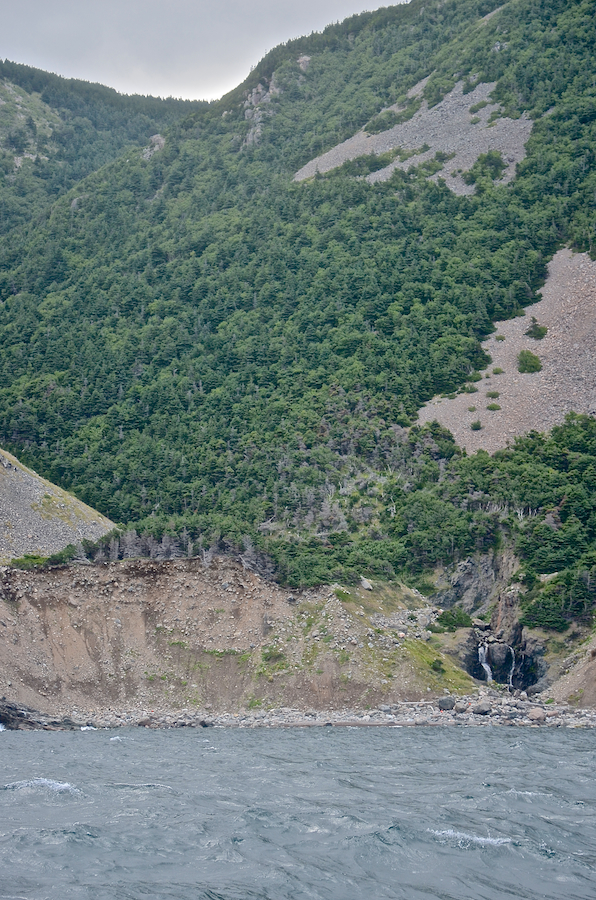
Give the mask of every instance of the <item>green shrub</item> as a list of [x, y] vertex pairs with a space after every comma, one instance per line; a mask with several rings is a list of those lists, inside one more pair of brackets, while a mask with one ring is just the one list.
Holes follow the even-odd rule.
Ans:
[[497, 399], [500, 395], [498, 391], [490, 391], [486, 393], [487, 398], [493, 399]]
[[543, 368], [539, 358], [530, 351], [528, 350], [521, 350], [518, 356], [518, 371], [521, 373], [534, 373], [539, 371]]
[[491, 403], [486, 407], [488, 411], [492, 412], [501, 410], [501, 406], [499, 404], [495, 403]]
[[470, 627], [472, 623], [471, 617], [461, 607], [455, 607], [444, 611], [437, 617], [437, 622], [447, 630], [452, 631], [460, 627]]
[[24, 557], [11, 560], [11, 565], [24, 570], [28, 570], [40, 567], [48, 567], [63, 565], [75, 558], [78, 549], [73, 545], [69, 544], [62, 550], [48, 557], [44, 557], [34, 554], [24, 554]]
[[521, 624], [530, 627], [539, 627], [560, 632], [566, 630], [572, 621], [579, 620], [588, 625], [592, 622], [596, 605], [596, 568], [588, 569], [579, 568], [564, 572], [543, 586], [538, 585], [528, 594], [523, 602], [523, 612], [520, 618]]
[[471, 426], [471, 430], [476, 431], [480, 430], [482, 429], [482, 425], [480, 420], [475, 420], [477, 421], [472, 422], [470, 428]]
[[493, 370], [493, 375], [497, 375], [505, 373], [503, 369], [499, 367], [495, 367]]
[[540, 340], [544, 338], [548, 331], [548, 328], [545, 326], [540, 326], [534, 316], [532, 316], [532, 324], [525, 333], [525, 335], [537, 340]]

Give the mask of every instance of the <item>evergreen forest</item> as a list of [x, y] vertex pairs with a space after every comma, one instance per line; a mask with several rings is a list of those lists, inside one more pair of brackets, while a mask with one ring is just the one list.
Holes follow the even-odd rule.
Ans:
[[[537, 300], [550, 258], [564, 245], [596, 256], [596, 0], [416, 0], [355, 17], [270, 51], [238, 89], [211, 104], [131, 97], [8, 62], [0, 63], [0, 376], [0, 445], [119, 524], [122, 553], [194, 554], [218, 547], [241, 555], [289, 585], [404, 579], [423, 587], [429, 570], [511, 542], [524, 564], [526, 624], [564, 630], [573, 619], [590, 619], [596, 605], [596, 419], [574, 415], [547, 435], [531, 433], [498, 453], [466, 455], [442, 427], [416, 425], [417, 409], [433, 396], [465, 389], [490, 362], [480, 345], [497, 320], [516, 316]], [[363, 177], [381, 164], [367, 156], [300, 183], [293, 180], [296, 170], [365, 127], [373, 135], [399, 120], [385, 109], [401, 103], [406, 119], [420, 106], [406, 94], [424, 78], [423, 97], [432, 108], [462, 80], [465, 93], [488, 81], [502, 117], [532, 119], [526, 154], [510, 184], [499, 183], [503, 161], [488, 153], [466, 175], [475, 192], [459, 196], [433, 175], [433, 162], [396, 170], [386, 182], [370, 183]]]

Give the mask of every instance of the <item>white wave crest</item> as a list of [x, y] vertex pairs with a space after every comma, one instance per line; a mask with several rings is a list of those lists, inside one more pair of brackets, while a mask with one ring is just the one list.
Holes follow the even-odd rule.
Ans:
[[482, 836], [456, 831], [452, 829], [442, 830], [427, 829], [429, 833], [439, 837], [454, 839], [458, 841], [464, 841], [481, 845], [501, 845], [511, 843], [511, 838], [495, 838], [488, 836]]
[[4, 790], [20, 790], [34, 788], [42, 788], [59, 793], [68, 793], [77, 794], [81, 792], [78, 789], [69, 783], [65, 782], [59, 782], [54, 780], [43, 778], [35, 778], [35, 779], [19, 781], [2, 786]]
[[6, 730], [4, 725], [0, 723], [0, 732], [2, 732]]

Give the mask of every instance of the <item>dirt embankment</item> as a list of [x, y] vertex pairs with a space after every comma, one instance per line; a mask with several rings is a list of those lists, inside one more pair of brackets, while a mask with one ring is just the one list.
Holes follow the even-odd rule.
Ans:
[[208, 567], [199, 558], [162, 562], [140, 560], [30, 572], [6, 568], [0, 569], [0, 696], [53, 715], [95, 718], [106, 711], [201, 709], [235, 710], [275, 705], [322, 709], [369, 705], [474, 689], [474, 682], [449, 659], [428, 643], [427, 625], [437, 613], [412, 592], [396, 591], [390, 597], [371, 591], [336, 592], [328, 588], [295, 592], [267, 582], [230, 559], [216, 557]]
[[[575, 254], [565, 249], [556, 253], [548, 268], [548, 278], [542, 290], [542, 299], [528, 308], [524, 317], [496, 323], [496, 333], [482, 344], [493, 360], [483, 379], [475, 384], [476, 393], [462, 393], [452, 399], [435, 397], [419, 411], [419, 421], [424, 423], [435, 419], [450, 430], [460, 446], [471, 452], [483, 449], [492, 452], [503, 448], [516, 437], [531, 430], [546, 431], [563, 421], [568, 412], [596, 415], [596, 266], [587, 253]], [[526, 374], [518, 373], [518, 354], [525, 349], [538, 356], [542, 364], [542, 371]], [[541, 341], [526, 335], [532, 316], [549, 331]], [[482, 429], [472, 431], [471, 424], [478, 420]], [[493, 404], [499, 408], [491, 410]]]

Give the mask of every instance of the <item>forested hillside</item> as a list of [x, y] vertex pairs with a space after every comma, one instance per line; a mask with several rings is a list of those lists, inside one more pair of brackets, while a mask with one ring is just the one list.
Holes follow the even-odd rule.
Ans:
[[[192, 549], [224, 543], [274, 560], [278, 577], [293, 584], [420, 573], [437, 562], [446, 564], [512, 535], [526, 561], [529, 575], [566, 570], [561, 578], [533, 596], [534, 612], [544, 600], [559, 626], [577, 613], [574, 597], [591, 609], [596, 521], [589, 484], [596, 466], [595, 421], [577, 418], [548, 438], [532, 436], [496, 456], [463, 457], [449, 435], [436, 428], [409, 430], [421, 404], [435, 393], [462, 389], [488, 361], [479, 347], [495, 319], [513, 316], [535, 299], [549, 259], [561, 245], [596, 252], [596, 1], [512, 0], [497, 9], [498, 0], [418, 1], [365, 14], [275, 49], [255, 68], [247, 82], [219, 102], [175, 120], [179, 109], [138, 98], [130, 132], [116, 100], [90, 127], [115, 136], [109, 152], [137, 142], [115, 161], [90, 139], [84, 179], [73, 186], [79, 152], [62, 168], [70, 177], [35, 201], [35, 216], [27, 212], [33, 181], [23, 184], [23, 211], [4, 214], [10, 229], [0, 245], [0, 441], [25, 461], [122, 525], [159, 538], [165, 532]], [[303, 165], [366, 126], [374, 134], [414, 115], [423, 101], [434, 107], [459, 83], [465, 94], [493, 82], [491, 119], [529, 117], [534, 125], [514, 181], [498, 183], [505, 161], [485, 153], [464, 176], [475, 192], [463, 197], [429, 178], [446, 163], [442, 156], [395, 171], [389, 181], [371, 184], [362, 177], [391, 160], [365, 157], [298, 184], [292, 178]], [[142, 150], [160, 114], [165, 143]], [[8, 167], [2, 190], [17, 197], [17, 177]], [[10, 69], [10, 79], [27, 91], [40, 89]], [[58, 110], [51, 79], [40, 99]], [[424, 78], [423, 95], [406, 96]], [[543, 524], [555, 508], [555, 527]]]
[[[119, 156], [126, 147], [146, 143], [150, 137], [194, 110], [207, 106], [205, 102], [194, 102], [139, 96], [124, 96], [105, 86], [60, 77], [25, 65], [0, 60], [0, 235], [4, 235], [45, 213], [49, 204], [83, 178]], [[14, 247], [14, 232], [10, 239]]]

